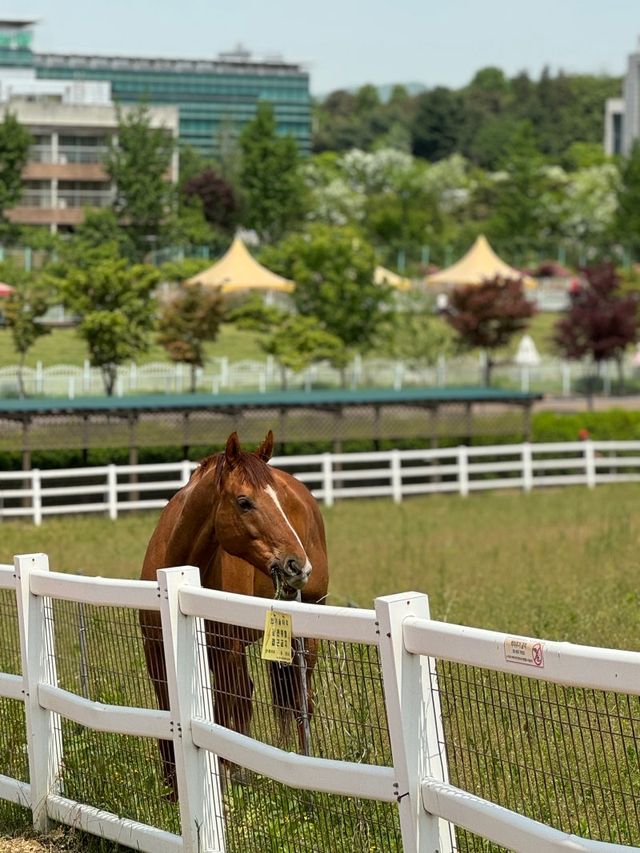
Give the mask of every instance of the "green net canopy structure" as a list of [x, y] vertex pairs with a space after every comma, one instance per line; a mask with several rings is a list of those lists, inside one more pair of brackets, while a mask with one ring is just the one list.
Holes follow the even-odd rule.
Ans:
[[259, 442], [268, 430], [273, 429], [280, 453], [291, 443], [328, 445], [337, 453], [350, 441], [369, 442], [374, 448], [381, 441], [421, 440], [435, 446], [444, 441], [471, 442], [474, 438], [508, 435], [517, 439], [528, 438], [531, 408], [540, 395], [492, 388], [413, 388], [396, 391], [391, 389], [293, 391], [211, 394], [134, 396], [103, 398], [0, 400], [0, 452], [22, 452], [24, 467], [31, 467], [31, 453], [36, 450], [71, 449], [87, 451], [93, 448], [128, 448], [130, 461], [135, 463], [139, 447], [180, 447], [186, 456], [191, 448], [218, 449], [235, 429], [246, 443]]

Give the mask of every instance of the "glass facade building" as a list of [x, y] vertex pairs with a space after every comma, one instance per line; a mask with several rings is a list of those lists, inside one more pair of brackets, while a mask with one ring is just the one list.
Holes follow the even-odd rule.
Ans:
[[242, 49], [222, 55], [214, 60], [144, 58], [36, 53], [31, 48], [31, 33], [27, 29], [5, 30], [5, 44], [2, 39], [3, 29], [0, 20], [0, 67], [33, 68], [38, 79], [105, 81], [110, 83], [114, 101], [124, 104], [135, 104], [142, 100], [153, 106], [177, 106], [179, 111], [179, 139], [206, 155], [213, 154], [223, 139], [236, 134], [254, 117], [259, 102], [272, 103], [279, 134], [292, 136], [304, 153], [310, 151], [311, 110], [308, 73], [299, 65], [286, 63], [280, 59], [251, 61], [250, 54]]

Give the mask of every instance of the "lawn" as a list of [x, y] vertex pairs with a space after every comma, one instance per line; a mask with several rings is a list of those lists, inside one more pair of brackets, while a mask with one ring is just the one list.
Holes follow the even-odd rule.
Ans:
[[[330, 603], [370, 607], [377, 595], [413, 590], [429, 593], [434, 618], [534, 637], [640, 650], [640, 577], [637, 566], [639, 484], [611, 486], [477, 495], [464, 499], [452, 495], [417, 498], [396, 506], [389, 500], [346, 501], [324, 510], [331, 564]], [[440, 667], [451, 776], [455, 783], [563, 829], [626, 844], [640, 842], [637, 825], [619, 818], [640, 792], [640, 773], [635, 740], [621, 738], [616, 726], [639, 726], [637, 704], [617, 706], [601, 693], [544, 685], [532, 696], [520, 676], [493, 676], [485, 671], [451, 665]], [[232, 833], [263, 832], [266, 824], [279, 840], [264, 850], [349, 850], [353, 853], [397, 850], [396, 842], [380, 842], [373, 805], [355, 801], [351, 815], [344, 803], [325, 804], [314, 795], [313, 816], [289, 791], [262, 781], [232, 792], [229, 808], [235, 817]], [[22, 522], [3, 522], [0, 562], [9, 562], [14, 553], [48, 552], [52, 569], [118, 577], [136, 577], [157, 513], [125, 516], [116, 522], [87, 517], [47, 519], [39, 529]], [[176, 816], [158, 794], [155, 751], [127, 753], [123, 737], [95, 735], [70, 725], [65, 728], [66, 783], [72, 789], [125, 815], [132, 809], [126, 791], [130, 778], [143, 780], [149, 808], [161, 808], [159, 819], [174, 827]], [[339, 700], [362, 717], [362, 725], [339, 725], [335, 738], [346, 729], [359, 749], [371, 742], [364, 734], [372, 697], [361, 692], [365, 683], [373, 691], [371, 676], [359, 677], [362, 660], [349, 677], [358, 652], [356, 647], [335, 649], [340, 667]], [[95, 619], [98, 630], [88, 630], [89, 643], [106, 644], [103, 656], [94, 651], [95, 677], [105, 678], [99, 662], [105, 658], [107, 668], [122, 674], [119, 690], [126, 692], [141, 668], [129, 674], [126, 653], [114, 654], [117, 623], [86, 609], [86, 625]], [[307, 821], [329, 813], [333, 832], [352, 846], [308, 846], [297, 836], [292, 814], [304, 814]], [[331, 674], [331, 650], [325, 648], [315, 679], [324, 685]], [[494, 850], [459, 833], [461, 851]], [[605, 732], [598, 742], [573, 741], [588, 723], [590, 732]], [[63, 683], [77, 668], [70, 655], [58, 668]], [[232, 835], [230, 851], [254, 849], [244, 836]], [[60, 629], [77, 637], [70, 610]], [[319, 692], [314, 723], [322, 719], [324, 696], [324, 686]], [[602, 814], [615, 816], [614, 830], [599, 827]], [[599, 804], [616, 786], [615, 803]], [[98, 693], [104, 702], [110, 688], [105, 680]], [[87, 762], [104, 771], [86, 775]], [[133, 620], [119, 634], [130, 636]], [[257, 679], [255, 699], [264, 692]], [[374, 827], [365, 840], [362, 827]], [[110, 778], [122, 780], [112, 790]]]
[[[50, 334], [38, 339], [29, 351], [26, 361], [28, 366], [34, 367], [39, 360], [45, 367], [57, 364], [65, 364], [81, 366], [88, 355], [85, 344], [74, 329], [52, 329]], [[207, 359], [227, 356], [232, 362], [247, 359], [265, 360], [265, 356], [258, 344], [258, 339], [255, 333], [239, 329], [230, 324], [224, 324], [221, 329], [218, 340], [206, 346]], [[554, 314], [539, 314], [533, 317], [528, 330], [541, 353], [550, 354], [551, 350], [550, 336], [552, 327], [558, 316]], [[9, 329], [0, 328], [0, 368], [16, 364], [18, 357], [13, 346]], [[152, 344], [149, 350], [137, 359], [139, 364], [168, 360], [165, 351], [156, 344]], [[505, 351], [512, 356], [516, 349], [521, 336], [517, 334]]]
[[[331, 598], [334, 603], [371, 607], [375, 596], [414, 589], [430, 594], [434, 618], [553, 639], [640, 649], [640, 625], [636, 616], [640, 593], [637, 546], [640, 535], [640, 485], [627, 484], [586, 489], [567, 488], [522, 494], [505, 492], [477, 495], [466, 499], [450, 496], [417, 497], [398, 506], [387, 500], [345, 501], [324, 511], [331, 564]], [[3, 522], [0, 550], [0, 562], [10, 562], [14, 553], [47, 552], [53, 569], [116, 577], [137, 577], [156, 514], [125, 514], [117, 521], [87, 517], [48, 518], [39, 529], [25, 522]]]
[[[45, 367], [57, 364], [65, 364], [81, 366], [88, 355], [86, 346], [75, 330], [70, 328], [53, 329], [51, 333], [38, 339], [27, 355], [26, 363], [33, 368], [39, 360]], [[255, 333], [237, 329], [234, 325], [222, 325], [218, 340], [206, 346], [207, 359], [226, 356], [233, 361], [248, 359], [264, 360], [265, 356], [259, 347]], [[9, 366], [17, 363], [18, 358], [12, 343], [10, 331], [4, 327], [0, 332], [0, 367]], [[139, 364], [167, 360], [166, 352], [158, 344], [153, 344], [148, 351], [140, 356], [137, 360]]]

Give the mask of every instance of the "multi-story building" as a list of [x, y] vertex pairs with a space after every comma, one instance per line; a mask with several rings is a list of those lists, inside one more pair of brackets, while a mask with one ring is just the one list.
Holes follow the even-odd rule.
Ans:
[[[67, 82], [61, 81], [56, 88], [50, 85], [41, 93], [36, 85], [32, 85], [28, 96], [16, 94], [0, 105], [0, 112], [10, 111], [31, 133], [32, 139], [28, 162], [23, 172], [23, 192], [20, 204], [6, 213], [10, 220], [21, 225], [46, 225], [53, 231], [68, 230], [82, 222], [87, 208], [109, 207], [113, 198], [113, 188], [103, 165], [104, 157], [117, 131], [117, 113], [114, 105], [107, 96], [109, 88], [98, 90], [93, 83], [92, 100], [82, 86], [72, 87], [66, 99], [64, 93]], [[176, 107], [156, 107], [149, 110], [150, 124], [177, 136], [178, 116]], [[178, 167], [177, 154], [173, 158], [169, 178], [176, 182]], [[0, 93], [6, 88], [12, 90], [12, 84], [6, 79], [0, 82]], [[24, 88], [18, 80], [17, 90]]]
[[608, 99], [605, 104], [604, 146], [606, 154], [611, 155], [619, 154], [628, 155], [635, 141], [640, 138], [640, 43], [637, 50], [628, 56], [627, 69], [623, 82], [623, 90], [621, 98]]
[[5, 67], [32, 69], [38, 80], [104, 81], [110, 83], [113, 100], [122, 104], [138, 103], [142, 99], [152, 105], [175, 105], [179, 111], [179, 139], [207, 155], [213, 153], [226, 135], [238, 133], [255, 115], [257, 104], [266, 101], [272, 104], [279, 133], [295, 137], [303, 153], [310, 150], [311, 115], [308, 73], [298, 64], [286, 63], [279, 56], [254, 61], [246, 50], [240, 48], [212, 59], [169, 59], [36, 53], [32, 48], [33, 21], [0, 21], [0, 70]]

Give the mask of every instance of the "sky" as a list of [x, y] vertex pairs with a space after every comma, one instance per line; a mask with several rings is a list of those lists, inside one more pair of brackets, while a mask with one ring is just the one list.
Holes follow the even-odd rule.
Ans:
[[479, 68], [495, 64], [510, 76], [524, 69], [537, 78], [546, 64], [554, 71], [623, 74], [628, 53], [635, 49], [640, 35], [640, 1], [636, 0], [397, 0], [234, 0], [40, 0], [3, 0], [0, 12], [4, 17], [38, 18], [34, 46], [37, 51], [187, 58], [213, 58], [241, 43], [257, 58], [278, 54], [287, 61], [302, 63], [309, 70], [312, 94], [323, 95], [335, 89], [355, 87], [363, 84], [416, 83], [459, 87], [468, 82]]

